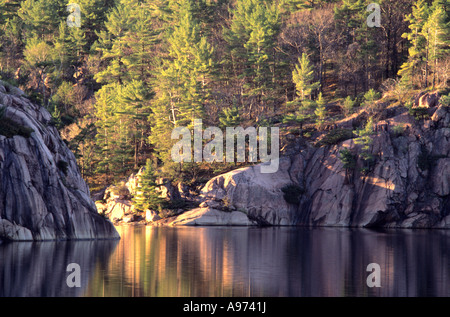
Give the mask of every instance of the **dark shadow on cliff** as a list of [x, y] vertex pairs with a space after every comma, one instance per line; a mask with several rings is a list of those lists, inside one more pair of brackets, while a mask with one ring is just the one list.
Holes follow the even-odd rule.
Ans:
[[[111, 255], [119, 242], [118, 240], [99, 240], [93, 241], [35, 242], [4, 242], [0, 244], [0, 297], [70, 297], [83, 295], [95, 268], [99, 266], [106, 266]], [[67, 272], [67, 266], [71, 263], [76, 263], [80, 265], [81, 273], [80, 277], [81, 287], [68, 287], [66, 280], [72, 271]]]

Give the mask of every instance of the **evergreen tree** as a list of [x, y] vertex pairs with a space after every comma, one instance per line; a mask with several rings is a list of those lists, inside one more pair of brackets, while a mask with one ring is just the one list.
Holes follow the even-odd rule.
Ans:
[[73, 28], [76, 29], [81, 29], [85, 34], [85, 38], [86, 44], [89, 48], [98, 38], [96, 33], [104, 29], [104, 24], [106, 20], [107, 13], [115, 4], [115, 0], [77, 0], [76, 3], [80, 6], [81, 20], [81, 28]]
[[343, 109], [346, 116], [347, 116], [352, 113], [355, 106], [355, 100], [352, 99], [351, 96], [347, 96], [347, 97], [344, 101], [343, 105]]
[[408, 60], [402, 65], [398, 75], [407, 76], [412, 79], [418, 73], [422, 74], [421, 69], [424, 64], [425, 64], [426, 69], [424, 81], [426, 87], [428, 80], [427, 41], [423, 31], [426, 23], [429, 17], [430, 11], [428, 4], [425, 0], [417, 0], [414, 4], [412, 11], [412, 13], [406, 16], [406, 20], [409, 24], [410, 32], [402, 34], [402, 37], [407, 39], [410, 44]]
[[152, 104], [152, 115], [148, 118], [152, 126], [150, 141], [154, 146], [158, 156], [166, 166], [172, 169], [170, 150], [174, 141], [171, 140], [171, 132], [174, 127], [185, 126], [192, 128], [195, 119], [202, 119], [204, 115], [204, 108], [209, 99], [212, 74], [214, 69], [213, 56], [213, 47], [209, 44], [200, 27], [200, 22], [193, 16], [193, 2], [189, 0], [178, 2], [179, 6], [175, 12], [172, 20], [180, 21], [178, 25], [174, 26], [166, 41], [169, 47], [167, 58], [162, 60], [162, 65], [156, 80], [157, 85], [155, 89], [156, 99]]
[[157, 210], [161, 209], [163, 201], [156, 190], [158, 186], [156, 182], [156, 177], [152, 162], [148, 159], [142, 173], [139, 177], [138, 185], [136, 189], [136, 193], [133, 199], [133, 203], [135, 207], [138, 211], [153, 210]]
[[279, 8], [275, 1], [243, 0], [237, 0], [234, 8], [229, 11], [233, 17], [229, 28], [223, 30], [223, 36], [228, 45], [227, 55], [224, 60], [225, 74], [233, 77], [241, 85], [241, 89], [240, 93], [245, 96], [255, 97], [259, 100], [268, 99], [273, 89], [276, 89], [277, 76], [280, 72], [281, 64], [275, 50], [276, 44], [276, 39], [280, 31], [281, 21], [279, 12]]
[[323, 97], [322, 93], [319, 93], [319, 95], [316, 101], [316, 108], [314, 113], [316, 116], [316, 124], [317, 124], [319, 128], [321, 128], [325, 122], [325, 120], [327, 113], [325, 105], [326, 105], [326, 102]]
[[311, 99], [312, 94], [319, 88], [319, 82], [314, 82], [314, 72], [313, 67], [310, 62], [307, 54], [303, 52], [302, 57], [298, 59], [298, 64], [295, 65], [295, 69], [292, 74], [293, 81], [296, 87], [296, 91], [297, 95], [302, 102], [307, 98]]
[[372, 117], [370, 117], [364, 128], [357, 130], [356, 133], [359, 137], [355, 139], [355, 144], [362, 145], [362, 149], [360, 156], [363, 161], [363, 166], [361, 170], [362, 174], [367, 174], [370, 170], [374, 161], [374, 157], [370, 151], [370, 147], [373, 143], [373, 128], [374, 122]]
[[[341, 6], [336, 6], [335, 9], [336, 28], [343, 30], [344, 40], [344, 48], [346, 51], [342, 57], [342, 65], [350, 65], [347, 69], [343, 69], [343, 72], [348, 72], [349, 70], [357, 76], [354, 79], [355, 89], [359, 83], [363, 91], [367, 91], [373, 84], [374, 72], [376, 69], [376, 64], [379, 57], [379, 49], [377, 41], [378, 28], [369, 27], [367, 20], [369, 13], [365, 10], [372, 1], [368, 0], [343, 0]], [[352, 50], [354, 51], [351, 57], [348, 56]]]
[[66, 15], [65, 11], [66, 7], [64, 2], [57, 0], [26, 0], [21, 3], [21, 7], [18, 11], [18, 15], [22, 21], [25, 34], [25, 38], [30, 39], [28, 38], [36, 37], [47, 40], [58, 28], [60, 22]]
[[119, 88], [118, 84], [111, 84], [105, 85], [95, 94], [96, 101], [95, 104], [95, 117], [97, 118], [96, 127], [97, 133], [95, 137], [97, 162], [95, 172], [100, 176], [104, 176], [103, 180], [105, 185], [110, 184], [111, 176], [115, 169], [112, 163], [112, 157], [114, 153], [113, 141], [115, 136], [114, 128], [115, 124], [113, 117], [115, 110], [114, 106], [116, 102], [115, 98], [119, 92]]
[[433, 69], [432, 85], [434, 89], [438, 76], [438, 61], [445, 56], [450, 56], [449, 52], [450, 46], [450, 25], [448, 19], [448, 14], [445, 10], [445, 6], [439, 0], [435, 0], [431, 8], [431, 12], [427, 21], [424, 25], [422, 33], [427, 43], [426, 51], [427, 57], [427, 62], [431, 66], [426, 68]]
[[101, 52], [101, 57], [107, 64], [105, 69], [94, 75], [94, 79], [98, 82], [103, 84], [114, 83], [122, 83], [128, 80], [128, 76], [126, 67], [123, 62], [126, 52], [126, 43], [124, 40], [125, 33], [131, 28], [131, 20], [130, 22], [132, 7], [119, 3], [107, 16], [107, 20], [105, 23], [106, 31], [101, 31], [98, 35], [99, 37], [98, 44], [94, 47]]
[[239, 113], [239, 109], [235, 103], [231, 108], [225, 108], [219, 116], [220, 125], [222, 129], [226, 129], [228, 127], [237, 127], [241, 124], [242, 120]]

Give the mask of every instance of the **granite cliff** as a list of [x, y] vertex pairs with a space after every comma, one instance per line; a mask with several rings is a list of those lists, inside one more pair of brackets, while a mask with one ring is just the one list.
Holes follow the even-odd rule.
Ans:
[[55, 240], [78, 239], [101, 239], [120, 238], [111, 222], [98, 214], [94, 203], [90, 197], [89, 189], [79, 173], [75, 157], [60, 137], [58, 132], [51, 122], [51, 115], [42, 107], [30, 102], [20, 90], [0, 81], [0, 239], [9, 240]]
[[[361, 158], [362, 146], [355, 143], [355, 138], [349, 138], [334, 145], [316, 146], [294, 139], [280, 162], [278, 172], [273, 174], [260, 174], [260, 165], [240, 169], [212, 178], [204, 187], [199, 198], [200, 207], [172, 218], [156, 221], [153, 225], [246, 225], [250, 224], [361, 227], [434, 228], [450, 228], [450, 109], [439, 104], [434, 98], [433, 104], [420, 105], [423, 117], [413, 117], [404, 106], [388, 107], [378, 115], [369, 151], [374, 159], [369, 169], [364, 169], [365, 165]], [[368, 117], [363, 111], [346, 120], [337, 123], [333, 129], [351, 128], [354, 122]], [[345, 167], [339, 153], [345, 148], [355, 155], [354, 167]]]

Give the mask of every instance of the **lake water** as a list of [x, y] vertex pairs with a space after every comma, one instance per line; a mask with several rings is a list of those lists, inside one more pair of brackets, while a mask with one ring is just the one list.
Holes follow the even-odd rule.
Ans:
[[[356, 229], [321, 228], [317, 229], [297, 228], [196, 227], [160, 228], [140, 226], [119, 226], [118, 230], [123, 239], [116, 241], [41, 242], [17, 242], [0, 244], [0, 296], [127, 296], [240, 297], [359, 296], [450, 296], [450, 231], [403, 230], [376, 231]], [[381, 270], [381, 288], [369, 288], [365, 282], [369, 274], [366, 270], [369, 263], [379, 263]], [[68, 263], [80, 264], [81, 287], [68, 288], [66, 281], [71, 272], [66, 271]]]

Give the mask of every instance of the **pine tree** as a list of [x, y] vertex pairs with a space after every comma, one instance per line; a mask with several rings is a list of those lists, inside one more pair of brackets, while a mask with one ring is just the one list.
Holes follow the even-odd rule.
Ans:
[[115, 169], [115, 167], [112, 162], [112, 158], [114, 154], [114, 146], [115, 130], [114, 132], [115, 123], [113, 119], [113, 115], [115, 111], [114, 105], [116, 100], [115, 99], [119, 91], [119, 86], [116, 84], [111, 84], [105, 85], [95, 94], [96, 101], [95, 106], [95, 117], [97, 118], [96, 127], [97, 133], [95, 137], [97, 162], [95, 171], [97, 175], [104, 176], [104, 185], [110, 184], [111, 176]]
[[[343, 30], [344, 38], [344, 46], [347, 50], [341, 58], [345, 60], [341, 61], [343, 65], [350, 65], [351, 72], [355, 74], [354, 78], [355, 90], [359, 83], [364, 91], [368, 90], [372, 84], [376, 63], [378, 59], [379, 51], [377, 40], [377, 36], [378, 28], [372, 28], [368, 26], [367, 19], [369, 14], [366, 10], [367, 6], [373, 1], [365, 0], [343, 0], [341, 5], [335, 7], [335, 19], [337, 24], [337, 28]], [[354, 52], [350, 59], [348, 54], [353, 47]], [[344, 69], [344, 72], [348, 72], [348, 69]]]
[[208, 42], [206, 37], [201, 36], [199, 23], [194, 17], [192, 13], [192, 4], [190, 0], [185, 0], [179, 11], [180, 19], [180, 24], [174, 28], [174, 30], [169, 39], [170, 48], [169, 53], [171, 58], [168, 62], [169, 73], [171, 79], [176, 79], [173, 83], [178, 90], [179, 99], [175, 102], [178, 114], [174, 118], [176, 125], [187, 126], [191, 127], [194, 120], [203, 118], [204, 105], [210, 92], [208, 88], [213, 65], [212, 55], [213, 53], [213, 48]]
[[234, 8], [229, 10], [233, 18], [229, 28], [223, 30], [223, 36], [228, 45], [227, 50], [227, 55], [224, 60], [224, 69], [225, 73], [241, 85], [241, 89], [240, 93], [245, 96], [255, 97], [261, 101], [266, 98], [266, 101], [276, 88], [276, 84], [283, 65], [279, 62], [279, 58], [275, 50], [276, 44], [276, 38], [280, 32], [281, 20], [278, 6], [275, 1], [243, 0], [237, 0]]
[[316, 124], [321, 128], [325, 122], [326, 117], [327, 113], [325, 105], [326, 105], [326, 101], [324, 99], [321, 93], [320, 92], [316, 101], [316, 108], [314, 113], [316, 116]]
[[135, 207], [138, 211], [153, 210], [159, 210], [163, 202], [156, 190], [158, 187], [156, 180], [155, 172], [152, 163], [150, 159], [148, 159], [144, 168], [141, 175], [139, 175], [139, 180], [138, 185], [136, 189], [136, 193], [133, 199], [133, 203]]
[[98, 82], [103, 84], [114, 83], [119, 83], [121, 84], [128, 79], [127, 70], [123, 61], [125, 54], [126, 43], [124, 40], [125, 33], [131, 28], [130, 17], [132, 8], [121, 3], [119, 3], [108, 15], [105, 23], [106, 31], [102, 31], [98, 34], [99, 38], [96, 49], [101, 52], [101, 57], [107, 64], [105, 69], [94, 75], [94, 79]]
[[123, 39], [126, 43], [129, 53], [123, 57], [123, 62], [126, 67], [130, 78], [134, 80], [139, 80], [149, 84], [154, 68], [153, 61], [154, 53], [153, 51], [158, 41], [157, 37], [159, 33], [154, 27], [152, 18], [149, 10], [142, 6], [135, 9], [138, 11], [133, 13], [136, 17], [136, 18], [130, 29], [125, 32]]
[[449, 52], [450, 46], [450, 27], [444, 5], [439, 0], [435, 0], [431, 8], [431, 12], [427, 21], [424, 25], [422, 33], [426, 41], [427, 45], [426, 49], [427, 55], [427, 63], [432, 64], [429, 68], [433, 70], [432, 85], [435, 88], [438, 75], [438, 61], [445, 56], [450, 56]]
[[85, 35], [86, 44], [89, 48], [98, 38], [96, 32], [99, 32], [104, 29], [104, 24], [106, 20], [107, 12], [115, 5], [115, 1], [111, 0], [77, 0], [76, 3], [80, 6], [81, 18], [81, 28], [73, 28], [76, 29], [81, 29]]
[[356, 133], [359, 137], [355, 139], [355, 144], [362, 145], [362, 150], [360, 156], [363, 161], [364, 165], [361, 170], [362, 174], [367, 174], [370, 170], [374, 161], [374, 157], [370, 151], [370, 147], [373, 143], [373, 126], [374, 122], [372, 116], [367, 122], [364, 128], [357, 130]]
[[28, 38], [36, 37], [47, 40], [49, 36], [55, 32], [58, 29], [60, 21], [65, 17], [65, 3], [58, 0], [26, 0], [21, 3], [21, 7], [18, 11], [18, 15], [22, 21], [25, 34], [25, 38], [30, 39]]
[[312, 94], [319, 88], [319, 82], [314, 82], [314, 72], [313, 67], [310, 62], [307, 54], [303, 52], [302, 57], [298, 59], [298, 64], [295, 65], [295, 69], [292, 74], [293, 81], [296, 87], [296, 92], [301, 102], [308, 98], [311, 99]]
[[179, 1], [177, 9], [172, 11], [175, 16], [170, 19], [180, 23], [168, 29], [167, 43], [169, 47], [167, 58], [163, 59], [161, 68], [156, 79], [157, 87], [155, 88], [156, 96], [155, 100], [152, 104], [152, 115], [148, 118], [152, 126], [150, 141], [154, 146], [158, 156], [168, 168], [164, 171], [173, 172], [170, 150], [174, 142], [171, 138], [171, 132], [175, 127], [184, 126], [192, 128], [195, 119], [202, 119], [204, 115], [204, 108], [209, 99], [212, 74], [214, 69], [213, 56], [213, 47], [208, 43], [208, 39], [202, 35], [201, 24], [193, 15], [193, 2], [189, 0]]
[[402, 37], [407, 39], [410, 44], [408, 60], [401, 66], [399, 73], [400, 76], [407, 76], [412, 78], [419, 72], [424, 64], [426, 69], [425, 76], [425, 86], [427, 86], [428, 80], [428, 68], [427, 41], [423, 31], [426, 23], [429, 17], [430, 11], [428, 4], [425, 0], [417, 0], [414, 4], [411, 14], [407, 15], [406, 19], [409, 23], [410, 32], [402, 34]]
[[228, 127], [237, 127], [241, 124], [242, 120], [239, 113], [239, 109], [235, 103], [231, 108], [225, 108], [219, 116], [220, 125], [222, 129], [226, 129]]
[[350, 97], [352, 96], [347, 96], [345, 100], [344, 99], [343, 108], [344, 112], [346, 116], [347, 116], [352, 113], [355, 105], [355, 101]]

